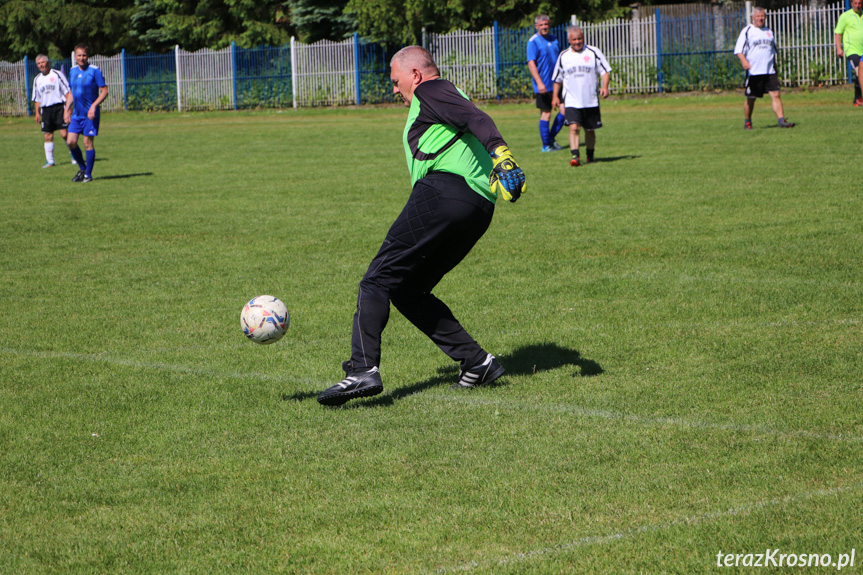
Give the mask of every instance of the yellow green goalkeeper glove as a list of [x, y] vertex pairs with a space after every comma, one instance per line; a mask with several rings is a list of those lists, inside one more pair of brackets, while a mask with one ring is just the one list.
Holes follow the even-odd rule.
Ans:
[[508, 201], [513, 202], [517, 201], [522, 193], [526, 191], [525, 174], [517, 164], [507, 146], [499, 146], [490, 154], [493, 161], [493, 169], [489, 177], [489, 183], [492, 193], [503, 198]]

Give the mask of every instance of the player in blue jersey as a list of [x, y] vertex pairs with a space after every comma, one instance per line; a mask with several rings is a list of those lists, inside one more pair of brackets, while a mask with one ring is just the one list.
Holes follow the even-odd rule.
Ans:
[[558, 40], [550, 32], [550, 20], [547, 15], [541, 14], [535, 20], [536, 33], [529, 39], [527, 46], [527, 65], [532, 78], [537, 107], [540, 111], [539, 129], [542, 142], [542, 151], [546, 152], [564, 149], [555, 142], [556, 136], [564, 124], [565, 117], [559, 113], [551, 124], [553, 80], [552, 73], [560, 51]]
[[[108, 89], [101, 71], [98, 67], [89, 64], [89, 47], [85, 44], [78, 44], [74, 52], [77, 65], [71, 69], [69, 77], [73, 98], [72, 107], [66, 109], [66, 119], [69, 123], [67, 139], [67, 143], [79, 167], [79, 171], [71, 181], [86, 183], [92, 181], [92, 171], [96, 156], [93, 139], [98, 135], [100, 116], [100, 105], [108, 95]], [[78, 139], [82, 134], [86, 157], [86, 161], [78, 145]]]

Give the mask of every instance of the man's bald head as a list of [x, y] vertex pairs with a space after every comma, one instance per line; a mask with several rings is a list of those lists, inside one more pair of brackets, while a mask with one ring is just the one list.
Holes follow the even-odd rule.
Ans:
[[436, 76], [440, 76], [440, 72], [431, 55], [427, 50], [420, 46], [408, 46], [398, 51], [392, 58], [390, 65], [398, 64], [400, 68], [409, 70], [416, 69], [425, 75]]
[[406, 105], [410, 105], [413, 99], [413, 93], [417, 86], [429, 80], [434, 80], [440, 78], [440, 72], [430, 53], [420, 46], [409, 46], [398, 51], [391, 59], [391, 66], [390, 77], [393, 87], [393, 93], [399, 95]]

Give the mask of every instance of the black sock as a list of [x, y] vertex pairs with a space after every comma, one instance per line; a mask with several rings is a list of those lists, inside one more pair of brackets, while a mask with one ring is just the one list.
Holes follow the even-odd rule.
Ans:
[[580, 157], [580, 153], [579, 149], [571, 149], [572, 157], [574, 158], [578, 158]]
[[586, 149], [587, 155], [588, 162], [589, 161], [593, 161], [594, 157], [594, 151], [596, 150], [589, 148]]

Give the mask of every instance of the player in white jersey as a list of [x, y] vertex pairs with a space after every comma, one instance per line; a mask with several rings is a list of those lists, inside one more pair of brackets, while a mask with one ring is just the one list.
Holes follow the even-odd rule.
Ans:
[[41, 73], [34, 78], [32, 96], [35, 112], [35, 121], [40, 124], [44, 137], [44, 147], [46, 159], [46, 163], [42, 168], [48, 168], [54, 166], [54, 144], [53, 140], [54, 132], [58, 130], [65, 143], [67, 133], [68, 123], [64, 121], [64, 112], [65, 106], [70, 105], [73, 98], [68, 80], [62, 72], [51, 69], [49, 58], [42, 53], [36, 56], [36, 64]]
[[744, 105], [745, 119], [745, 129], [752, 129], [751, 116], [756, 98], [762, 98], [765, 92], [770, 93], [773, 110], [778, 120], [779, 127], [786, 128], [794, 127], [794, 123], [786, 121], [780, 94], [780, 87], [775, 65], [777, 49], [774, 33], [766, 26], [766, 10], [757, 6], [752, 13], [752, 24], [748, 25], [740, 32], [733, 54], [737, 55], [746, 73], [745, 89], [746, 101]]
[[[596, 139], [595, 130], [602, 127], [598, 96], [608, 98], [611, 67], [599, 48], [585, 44], [583, 31], [578, 26], [571, 26], [568, 30], [569, 49], [561, 53], [558, 57], [553, 74], [554, 83], [552, 103], [553, 108], [559, 106], [562, 89], [564, 93], [565, 116], [570, 130], [569, 137], [572, 156], [570, 166], [581, 166], [580, 151], [580, 129], [584, 126], [587, 151], [587, 164], [594, 160], [595, 143]], [[601, 83], [598, 90], [598, 77]]]

